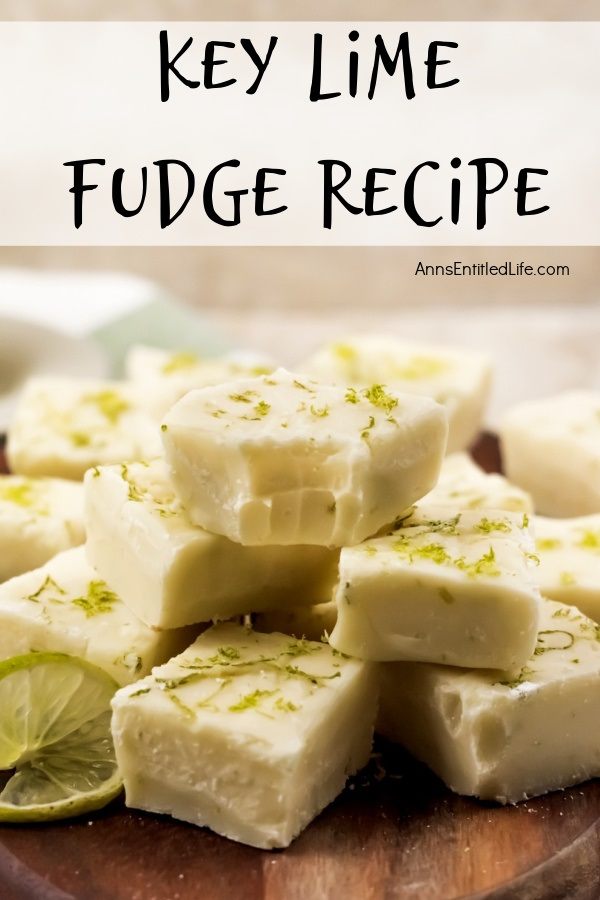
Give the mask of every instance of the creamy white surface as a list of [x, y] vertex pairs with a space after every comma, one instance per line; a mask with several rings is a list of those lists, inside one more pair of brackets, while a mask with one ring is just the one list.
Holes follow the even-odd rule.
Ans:
[[87, 469], [93, 466], [151, 457], [162, 453], [158, 427], [139, 409], [133, 390], [126, 383], [49, 377], [33, 379], [24, 388], [8, 435], [7, 458], [11, 471], [28, 476], [51, 476], [80, 480]]
[[337, 575], [338, 552], [322, 547], [244, 547], [192, 524], [176, 493], [167, 465], [162, 459], [150, 462], [98, 468], [87, 472], [85, 482], [88, 559], [115, 588], [129, 608], [149, 625], [169, 628], [263, 610], [318, 603], [330, 598]]
[[270, 372], [274, 367], [265, 355], [238, 352], [215, 358], [203, 358], [194, 353], [185, 351], [175, 352], [136, 344], [128, 352], [125, 362], [126, 375], [132, 381], [140, 403], [155, 419], [164, 416], [170, 407], [190, 390], [221, 383], [240, 377], [249, 377]]
[[222, 624], [209, 629], [186, 651], [142, 681], [115, 694], [112, 728], [119, 767], [124, 779], [127, 806], [168, 814], [211, 829], [232, 839], [262, 848], [285, 847], [342, 789], [348, 776], [364, 765], [369, 757], [376, 700], [376, 680], [372, 666], [336, 655], [327, 644], [299, 641], [282, 634], [260, 634], [232, 624]]
[[433, 345], [408, 342], [380, 335], [360, 336], [356, 335], [325, 345], [306, 360], [298, 364], [297, 369], [322, 381], [363, 386], [378, 382], [397, 392], [418, 394], [430, 397], [443, 404], [447, 410], [449, 421], [448, 452], [465, 449], [480, 431], [490, 390], [492, 374], [490, 359], [484, 354]]
[[509, 479], [529, 492], [533, 499], [536, 512], [547, 516], [572, 517], [600, 512], [600, 391], [571, 391], [541, 400], [519, 404], [505, 414], [499, 429], [505, 470]]
[[241, 380], [190, 392], [169, 411], [161, 428], [168, 461], [172, 466], [176, 487], [193, 522], [242, 544], [311, 544], [334, 546], [354, 544], [372, 534], [431, 489], [436, 481], [445, 446], [447, 425], [444, 408], [425, 397], [390, 394], [377, 385], [366, 391], [321, 385], [280, 369], [271, 375]]
[[535, 518], [536, 552], [541, 560], [537, 575], [542, 593], [549, 598], [578, 607], [583, 613], [600, 623], [600, 514], [569, 519], [552, 519], [539, 516]]
[[82, 657], [106, 670], [121, 684], [129, 683], [142, 676], [180, 650], [193, 638], [194, 632], [189, 630], [157, 631], [146, 626], [132, 613], [86, 561], [84, 547], [77, 547], [60, 554], [38, 569], [11, 579], [0, 586], [0, 660], [32, 651], [55, 651]]
[[483, 671], [467, 671], [429, 664], [387, 663], [381, 666], [382, 692], [378, 730], [387, 737], [405, 745], [414, 755], [425, 762], [456, 792], [505, 803], [514, 802], [600, 776], [600, 645], [597, 625], [574, 608], [547, 600], [543, 602], [539, 636], [534, 654], [520, 672], [508, 675]]
[[502, 511], [453, 511], [447, 507], [425, 507], [416, 509], [393, 533], [341, 551], [339, 581], [335, 596], [339, 615], [330, 639], [333, 646], [344, 653], [371, 660], [407, 660], [437, 662], [466, 667], [513, 668], [524, 664], [535, 646], [539, 611], [540, 593], [535, 580], [532, 539], [526, 514], [515, 514]]
[[0, 582], [38, 567], [58, 553], [80, 544], [85, 540], [83, 520], [83, 490], [81, 485], [61, 479], [34, 479], [18, 476], [0, 475]]
[[437, 506], [450, 506], [456, 509], [496, 509], [517, 512], [533, 513], [533, 502], [527, 493], [511, 483], [503, 476], [495, 473], [491, 474], [487, 473], [476, 464], [466, 452], [456, 452], [448, 455], [443, 462], [438, 483], [428, 495], [418, 502], [418, 505]]

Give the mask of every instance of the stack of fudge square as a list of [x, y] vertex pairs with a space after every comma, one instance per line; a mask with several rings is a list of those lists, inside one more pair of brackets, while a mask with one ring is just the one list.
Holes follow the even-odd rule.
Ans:
[[292, 373], [249, 355], [209, 360], [142, 347], [131, 350], [124, 382], [40, 378], [26, 385], [7, 443], [10, 472], [0, 485], [0, 659], [35, 650], [61, 651], [85, 658], [109, 672], [121, 686], [113, 700], [113, 736], [128, 806], [176, 816], [259, 848], [286, 847], [369, 759], [374, 731], [410, 750], [456, 792], [507, 804], [600, 775], [600, 395], [582, 391], [517, 406], [503, 419], [501, 437], [507, 477], [483, 472], [464, 451], [481, 427], [490, 381], [490, 363], [479, 354], [407, 344], [388, 338], [361, 337], [326, 345]]

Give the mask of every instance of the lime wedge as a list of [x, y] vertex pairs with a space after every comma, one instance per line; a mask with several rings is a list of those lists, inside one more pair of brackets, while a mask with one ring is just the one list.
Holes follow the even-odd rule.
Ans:
[[110, 729], [110, 701], [119, 685], [102, 670], [80, 659], [61, 654], [39, 652], [16, 657], [0, 663], [0, 782], [4, 785], [0, 793], [0, 822], [48, 821], [82, 814], [103, 807], [120, 792], [121, 787]]

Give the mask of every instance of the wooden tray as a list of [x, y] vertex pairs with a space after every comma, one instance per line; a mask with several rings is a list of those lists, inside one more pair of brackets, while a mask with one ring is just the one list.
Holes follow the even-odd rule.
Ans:
[[[87, 819], [35, 827], [0, 827], [0, 900], [286, 900], [453, 900], [459, 898], [502, 900], [596, 900], [600, 897], [600, 780], [505, 809], [452, 794], [428, 770], [391, 745], [379, 744], [367, 771], [354, 779], [341, 796], [285, 851], [262, 852], [229, 841], [204, 830], [158, 816], [127, 811], [120, 800]], [[490, 471], [499, 469], [496, 440], [485, 434], [474, 449], [475, 458]]]

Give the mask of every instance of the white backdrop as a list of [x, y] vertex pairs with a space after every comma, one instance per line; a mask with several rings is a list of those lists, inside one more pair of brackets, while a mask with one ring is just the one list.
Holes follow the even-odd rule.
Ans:
[[[595, 203], [600, 193], [598, 91], [600, 83], [600, 23], [548, 22], [299, 23], [268, 22], [180, 23], [0, 23], [0, 114], [4, 126], [0, 150], [0, 244], [366, 244], [600, 245], [600, 222]], [[332, 231], [322, 229], [321, 158], [339, 158], [351, 164], [355, 173], [347, 194], [354, 203], [361, 202], [365, 171], [370, 165], [398, 170], [381, 202], [402, 204], [403, 182], [410, 169], [426, 159], [440, 162], [440, 171], [420, 174], [417, 198], [426, 218], [445, 217], [436, 228], [418, 228], [403, 212], [377, 217], [352, 216], [336, 208]], [[254, 217], [251, 196], [243, 198], [243, 220], [239, 227], [223, 228], [208, 219], [201, 203], [202, 182], [212, 166], [235, 157], [242, 162], [235, 174], [217, 180], [217, 202], [224, 213], [230, 205], [222, 190], [251, 187], [257, 166], [287, 168], [279, 193], [270, 197], [290, 207], [282, 216]], [[169, 103], [160, 103], [158, 32], [166, 26], [174, 49], [192, 35], [195, 42], [179, 64], [189, 77], [202, 78], [202, 57], [207, 40], [230, 40], [236, 44], [217, 76], [238, 78], [236, 85], [219, 90], [189, 90], [175, 82]], [[168, 230], [159, 228], [157, 173], [152, 161], [173, 156], [188, 162], [198, 177], [196, 193], [183, 215]], [[416, 97], [407, 101], [400, 76], [380, 77], [374, 101], [366, 100], [374, 35], [381, 32], [391, 50], [405, 27], [410, 37]], [[467, 161], [484, 156], [499, 156], [510, 168], [509, 183], [490, 199], [487, 228], [475, 230], [474, 174]], [[84, 225], [76, 232], [72, 222], [71, 170], [62, 166], [66, 160], [105, 157], [108, 165], [88, 172], [98, 189], [84, 196]], [[541, 192], [530, 197], [531, 206], [548, 202], [551, 211], [538, 216], [516, 217], [514, 188], [519, 167], [548, 168]], [[440, 50], [453, 61], [440, 70], [440, 78], [458, 76], [461, 83], [443, 90], [426, 90], [424, 60], [430, 40], [457, 41], [458, 50]], [[126, 202], [138, 205], [143, 164], [149, 167], [148, 197], [141, 215], [126, 219], [114, 214], [110, 197], [111, 171], [124, 166]], [[324, 87], [341, 89], [344, 96], [318, 103], [309, 103], [313, 32], [324, 33]], [[260, 88], [251, 98], [245, 92], [256, 71], [238, 42], [250, 36], [263, 53], [272, 34], [280, 38]], [[457, 155], [463, 160], [462, 217], [457, 227], [449, 222], [450, 159]], [[346, 93], [348, 51], [360, 50], [359, 96], [352, 98]], [[360, 40], [351, 45], [347, 34], [357, 27]]]

